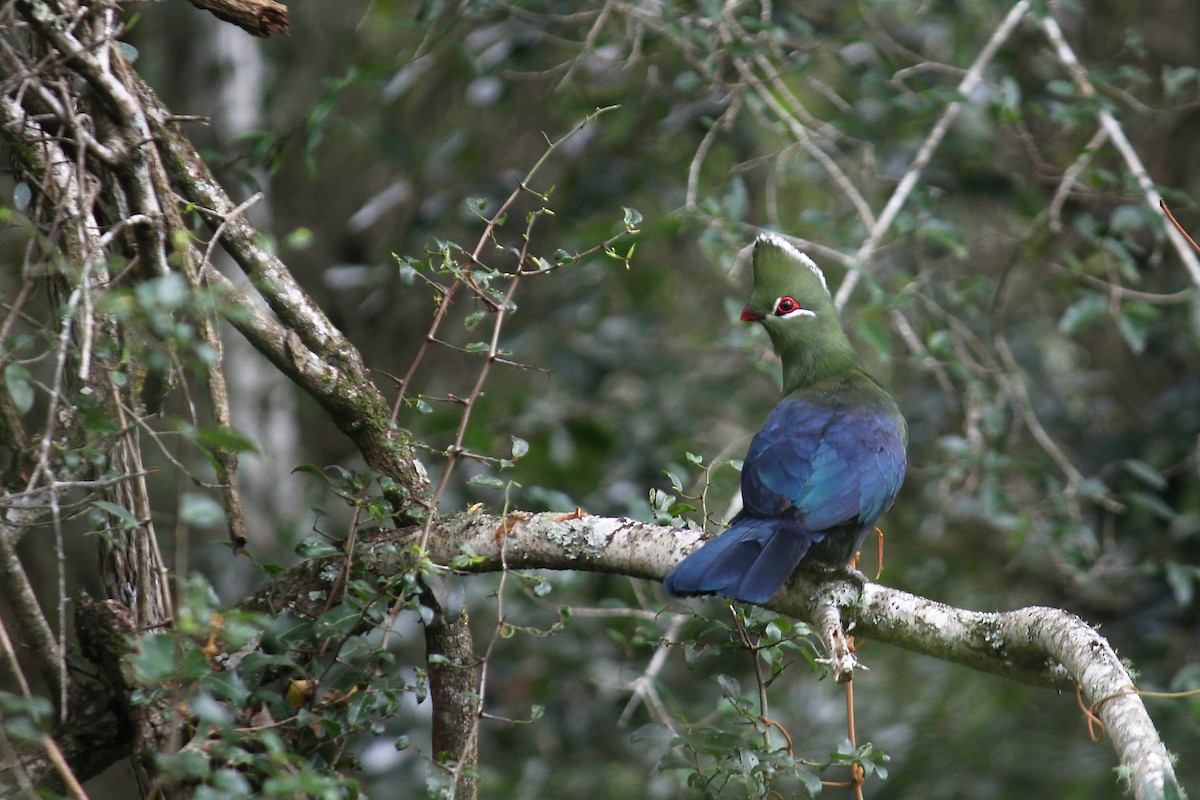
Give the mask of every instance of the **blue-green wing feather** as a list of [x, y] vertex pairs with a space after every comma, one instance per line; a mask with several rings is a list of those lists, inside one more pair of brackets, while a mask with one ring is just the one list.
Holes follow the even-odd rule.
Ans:
[[784, 398], [752, 442], [743, 465], [742, 485], [744, 514], [761, 517], [791, 514], [799, 526], [812, 533], [851, 523], [872, 525], [893, 501], [902, 484], [906, 468], [904, 423], [893, 403], [815, 403], [805, 398]]
[[844, 563], [858, 546], [864, 533], [893, 502], [905, 477], [906, 423], [892, 399], [866, 376], [862, 384], [841, 383], [840, 391], [803, 393], [783, 399], [753, 440], [744, 462], [742, 476], [743, 508], [725, 532], [679, 563], [663, 581], [667, 591], [674, 595], [713, 594], [761, 604], [771, 597], [815, 546], [823, 557]]

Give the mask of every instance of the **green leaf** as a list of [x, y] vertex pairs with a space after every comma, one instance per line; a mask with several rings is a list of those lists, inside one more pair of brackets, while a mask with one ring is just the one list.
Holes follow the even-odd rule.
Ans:
[[1167, 480], [1160, 471], [1151, 465], [1143, 461], [1135, 459], [1127, 459], [1122, 462], [1122, 467], [1132, 476], [1154, 489], [1160, 491], [1166, 488]]
[[156, 771], [165, 776], [178, 779], [199, 779], [207, 776], [210, 771], [210, 760], [206, 753], [193, 747], [187, 747], [175, 753], [160, 757], [156, 766]]
[[320, 468], [313, 464], [301, 464], [292, 470], [292, 474], [299, 472], [316, 476], [327, 482], [330, 480], [329, 478]]
[[1165, 566], [1165, 576], [1179, 606], [1184, 607], [1190, 606], [1195, 598], [1196, 581], [1200, 580], [1200, 568], [1175, 562], [1168, 562]]
[[212, 425], [201, 427], [197, 432], [197, 438], [201, 443], [213, 448], [238, 453], [242, 452], [261, 453], [257, 444], [245, 434], [233, 428]]
[[165, 275], [139, 283], [135, 286], [134, 293], [139, 303], [143, 308], [152, 309], [174, 310], [183, 307], [188, 301], [190, 297], [190, 288], [183, 276], [175, 272], [170, 272]]
[[729, 182], [729, 189], [721, 199], [721, 204], [726, 217], [731, 222], [739, 222], [745, 218], [749, 202], [748, 192], [744, 180], [739, 176]]
[[464, 328], [467, 330], [471, 330], [488, 315], [488, 311], [480, 309], [468, 314], [464, 321]]
[[494, 488], [504, 488], [505, 482], [494, 476], [483, 474], [479, 474], [474, 476], [468, 481], [468, 485], [484, 486]]
[[169, 634], [150, 633], [139, 638], [137, 651], [132, 660], [139, 683], [154, 684], [167, 680], [174, 676], [177, 670], [177, 637]]
[[1168, 522], [1173, 521], [1179, 513], [1161, 498], [1157, 495], [1144, 492], [1131, 492], [1127, 497], [1131, 504], [1146, 510]]
[[194, 492], [188, 492], [181, 497], [179, 512], [181, 518], [186, 524], [197, 527], [214, 527], [224, 524], [226, 520], [225, 510], [217, 501], [205, 494]]
[[128, 510], [114, 503], [107, 501], [94, 501], [93, 506], [101, 510], [114, 519], [118, 527], [127, 530], [134, 530], [138, 528], [140, 524], [136, 517]]
[[1181, 94], [1189, 85], [1195, 83], [1200, 72], [1193, 66], [1165, 66], [1162, 71], [1162, 82], [1165, 95], [1169, 98], [1174, 98]]
[[295, 551], [298, 556], [305, 559], [313, 559], [324, 558], [339, 555], [342, 551], [321, 536], [312, 536], [303, 540], [296, 546]]
[[16, 184], [13, 190], [13, 205], [19, 211], [24, 212], [28, 207], [32, 199], [32, 190], [28, 183], [23, 181]]
[[1059, 330], [1065, 334], [1072, 335], [1085, 329], [1107, 314], [1109, 307], [1109, 302], [1106, 297], [1098, 293], [1089, 293], [1066, 309], [1059, 321]]
[[965, 231], [959, 226], [949, 220], [938, 218], [933, 218], [924, 221], [919, 231], [921, 238], [927, 241], [942, 245], [954, 255], [959, 258], [965, 258], [969, 252], [963, 242], [965, 238]]
[[311, 229], [302, 226], [295, 229], [284, 237], [284, 243], [286, 247], [297, 250], [301, 250], [309, 248], [312, 244], [315, 238]]
[[630, 741], [635, 744], [647, 743], [665, 746], [675, 739], [675, 734], [667, 725], [660, 723], [648, 723], [635, 730], [630, 737]]
[[52, 728], [54, 720], [54, 710], [49, 700], [35, 696], [27, 696], [0, 691], [0, 721], [3, 727], [3, 731], [11, 737], [22, 741], [33, 742], [40, 740]]
[[189, 700], [189, 711], [202, 722], [220, 727], [226, 726], [232, 722], [233, 718], [228, 707], [214, 698], [206, 692], [199, 692]]
[[1155, 307], [1142, 303], [1127, 303], [1121, 307], [1121, 312], [1115, 317], [1118, 330], [1132, 351], [1136, 354], [1142, 354], [1146, 347], [1150, 330], [1154, 322], [1158, 319], [1159, 313]]
[[1130, 205], [1117, 206], [1111, 214], [1109, 220], [1110, 229], [1117, 234], [1142, 227], [1146, 224], [1147, 219], [1140, 206]]
[[4, 377], [8, 392], [18, 413], [23, 415], [32, 407], [34, 400], [34, 386], [32, 377], [28, 371], [22, 364], [10, 363], [4, 367]]

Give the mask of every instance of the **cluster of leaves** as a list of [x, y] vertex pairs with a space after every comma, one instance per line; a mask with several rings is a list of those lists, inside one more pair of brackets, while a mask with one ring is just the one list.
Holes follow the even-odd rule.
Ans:
[[732, 619], [698, 617], [688, 625], [681, 639], [687, 667], [698, 672], [714, 666], [719, 669], [749, 655], [753, 662], [754, 688], [748, 691], [736, 677], [721, 670], [711, 677], [720, 689], [716, 708], [694, 722], [647, 724], [634, 733], [633, 742], [644, 742], [662, 752], [657, 768], [682, 771], [687, 786], [711, 797], [815, 796], [825, 783], [845, 780], [846, 770], [862, 779], [873, 777], [886, 781], [888, 756], [869, 741], [857, 745], [846, 738], [823, 759], [806, 758], [795, 751], [820, 745], [792, 737], [785, 726], [771, 717], [767, 706], [768, 690], [777, 680], [801, 681], [797, 668], [819, 678], [827, 675], [827, 666], [820, 656], [821, 641], [807, 625], [762, 609], [735, 607]]
[[[156, 756], [155, 771], [168, 786], [187, 786], [191, 796], [212, 800], [247, 796], [345, 798], [360, 797], [359, 785], [348, 776], [361, 769], [352, 751], [346, 749], [347, 737], [356, 732], [384, 733], [386, 723], [400, 712], [407, 697], [419, 703], [427, 693], [427, 675], [421, 670], [403, 669], [380, 633], [398, 613], [433, 614], [419, 602], [420, 587], [411, 572], [378, 581], [349, 578], [342, 594], [313, 616], [290, 607], [275, 615], [222, 608], [210, 586], [200, 577], [191, 578], [183, 595], [175, 630], [141, 635], [133, 662], [142, 691], [134, 700], [149, 712], [164, 715], [182, 734], [177, 750]], [[331, 588], [339, 568], [331, 559], [327, 571]], [[297, 606], [321, 608], [320, 599], [309, 598]], [[408, 739], [396, 739], [396, 749], [409, 748]]]

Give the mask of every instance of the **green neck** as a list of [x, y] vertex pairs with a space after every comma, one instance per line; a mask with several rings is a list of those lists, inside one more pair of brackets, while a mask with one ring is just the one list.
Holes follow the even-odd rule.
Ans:
[[836, 320], [815, 336], [798, 336], [791, 330], [769, 330], [774, 346], [781, 359], [783, 368], [783, 391], [785, 395], [807, 387], [823, 379], [857, 368], [861, 368], [861, 362]]

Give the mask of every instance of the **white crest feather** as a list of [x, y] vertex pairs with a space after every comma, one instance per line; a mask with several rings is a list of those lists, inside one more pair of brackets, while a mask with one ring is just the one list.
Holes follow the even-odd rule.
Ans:
[[783, 237], [775, 232], [766, 231], [759, 234], [756, 241], [773, 245], [807, 266], [818, 278], [828, 293], [828, 287], [824, 273], [815, 262], [806, 254], [801, 251]]

